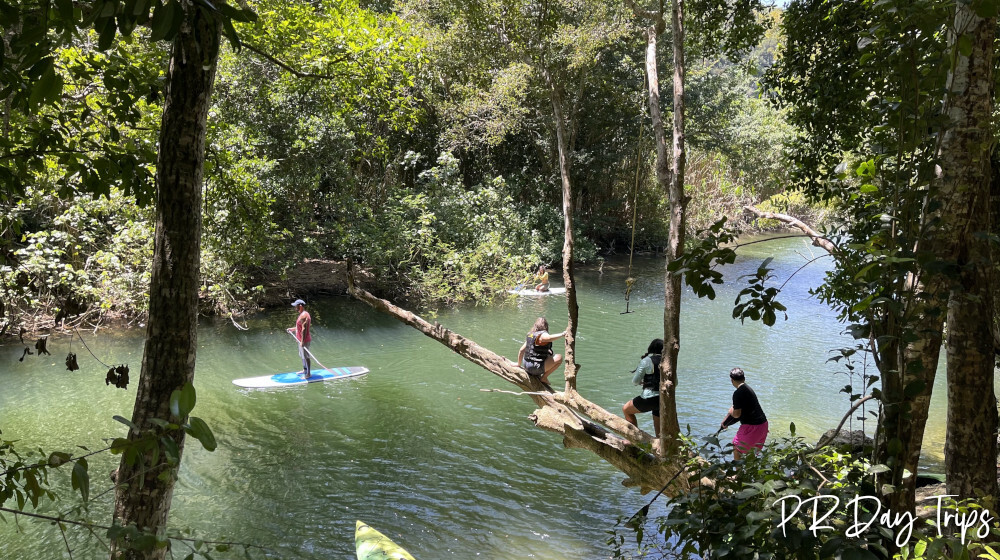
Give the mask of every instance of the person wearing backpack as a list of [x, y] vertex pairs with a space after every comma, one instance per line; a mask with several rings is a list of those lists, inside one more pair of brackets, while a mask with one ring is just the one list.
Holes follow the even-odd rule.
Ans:
[[660, 436], [660, 420], [659, 416], [660, 404], [660, 364], [664, 341], [660, 339], [654, 339], [649, 345], [646, 352], [641, 358], [637, 367], [633, 372], [633, 385], [642, 385], [642, 393], [624, 404], [622, 408], [626, 420], [638, 428], [637, 413], [652, 412], [656, 437]]
[[548, 376], [562, 364], [563, 358], [562, 354], [554, 354], [552, 347], [553, 341], [566, 336], [566, 332], [555, 334], [548, 333], [548, 323], [544, 317], [539, 317], [535, 322], [531, 330], [527, 333], [526, 341], [519, 349], [517, 364], [525, 370], [531, 376], [540, 377], [541, 383], [547, 383]]

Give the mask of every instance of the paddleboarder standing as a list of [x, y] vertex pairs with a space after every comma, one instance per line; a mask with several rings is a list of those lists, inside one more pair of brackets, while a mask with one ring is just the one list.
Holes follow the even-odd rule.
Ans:
[[306, 379], [311, 378], [310, 355], [308, 350], [311, 340], [311, 316], [305, 309], [306, 304], [302, 299], [298, 299], [291, 304], [298, 312], [296, 323], [294, 328], [288, 328], [287, 331], [294, 335], [298, 343], [298, 349], [299, 355], [302, 360], [303, 370], [300, 374]]

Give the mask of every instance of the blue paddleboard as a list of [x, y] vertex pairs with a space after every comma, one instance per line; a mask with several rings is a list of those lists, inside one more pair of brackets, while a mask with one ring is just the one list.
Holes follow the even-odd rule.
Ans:
[[294, 372], [249, 378], [236, 379], [231, 382], [238, 386], [248, 388], [266, 388], [299, 386], [313, 383], [361, 376], [370, 372], [367, 368], [359, 366], [351, 366], [347, 367], [335, 367], [327, 369], [312, 369], [310, 379], [303, 378], [298, 372]]

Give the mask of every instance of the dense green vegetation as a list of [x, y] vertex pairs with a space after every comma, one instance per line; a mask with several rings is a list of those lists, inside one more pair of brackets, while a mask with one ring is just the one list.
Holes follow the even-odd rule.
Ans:
[[[139, 394], [127, 444], [169, 426], [162, 445], [177, 451], [161, 477], [157, 442], [121, 462], [121, 475], [146, 481], [148, 496], [119, 487], [115, 515], [135, 530], [120, 545], [137, 555], [144, 532], [164, 525], [185, 434], [211, 436], [200, 424], [181, 426], [191, 408], [175, 404], [194, 376], [196, 311], [238, 314], [304, 258], [351, 259], [368, 268], [379, 291], [429, 304], [489, 300], [525, 276], [535, 264], [594, 260], [627, 248], [634, 232], [639, 249], [669, 246], [669, 263], [700, 295], [714, 297], [715, 266], [735, 258], [728, 242], [751, 225], [741, 217], [743, 205], [758, 205], [758, 214], [802, 229], [838, 261], [818, 295], [838, 312], [858, 344], [840, 352], [870, 355], [879, 371], [879, 387], [845, 388], [853, 401], [872, 397], [883, 404], [871, 460], [808, 459], [796, 445], [774, 451], [744, 477], [710, 457], [707, 472], [726, 470], [720, 482], [736, 495], [684, 495], [660, 528], [664, 537], [679, 536], [683, 554], [759, 550], [773, 533], [760, 517], [735, 536], [721, 518], [772, 503], [789, 489], [750, 479], [838, 471], [845, 493], [874, 489], [888, 506], [912, 512], [923, 430], [942, 345], [946, 348], [950, 407], [946, 459], [949, 493], [996, 508], [994, 364], [997, 343], [997, 216], [994, 108], [997, 1], [797, 1], [782, 12], [761, 13], [757, 2], [691, 1], [684, 36], [676, 18], [668, 54], [662, 3], [646, 29], [633, 3], [517, 1], [361, 3], [355, 0], [229, 3], [106, 1], [0, 4], [4, 35], [0, 72], [3, 119], [0, 150], [0, 334], [52, 326], [49, 318], [150, 315]], [[575, 394], [576, 299], [567, 280], [566, 399], [592, 416], [592, 433], [609, 428], [645, 444], [644, 436]], [[655, 144], [646, 128], [645, 65], [672, 58], [678, 73], [648, 97], [665, 110], [678, 90], [671, 168], [667, 173], [662, 119], [652, 110]], [[773, 324], [783, 310], [765, 261], [735, 303], [734, 317]], [[804, 556], [892, 557], [900, 546], [884, 533], [850, 541], [812, 539]], [[680, 278], [668, 275], [664, 335], [676, 361]], [[632, 476], [657, 470], [605, 440], [601, 455]], [[842, 229], [825, 237], [796, 220], [818, 208], [831, 210]], [[511, 380], [523, 373], [483, 348], [472, 361]], [[713, 540], [673, 527], [701, 517], [716, 523]], [[679, 243], [685, 222], [696, 236], [687, 257]], [[676, 373], [671, 365], [661, 383], [665, 404]], [[353, 295], [380, 306], [370, 293]]]
[[[210, 117], [203, 210], [202, 312], [239, 313], [260, 298], [262, 286], [280, 277], [303, 258], [354, 259], [372, 270], [383, 291], [427, 302], [490, 299], [520, 279], [537, 263], [558, 264], [562, 245], [558, 169], [545, 86], [523, 62], [483, 54], [490, 46], [484, 20], [460, 5], [411, 3], [366, 8], [354, 2], [327, 2], [319, 5], [258, 2], [256, 23], [235, 23], [243, 45], [223, 49]], [[86, 33], [57, 51], [23, 101], [39, 113], [26, 119], [8, 99], [1, 150], [6, 154], [5, 176], [18, 194], [0, 199], [3, 332], [39, 327], [61, 312], [132, 317], [144, 313], [153, 222], [146, 207], [152, 192], [157, 127], [162, 109], [164, 46], [140, 40], [155, 31], [139, 26], [132, 37], [103, 51], [98, 32]], [[617, 35], [594, 43], [593, 61], [572, 92], [574, 177], [579, 187], [577, 257], [584, 262], [628, 250], [635, 211], [635, 246], [646, 251], [666, 244], [665, 195], [654, 188], [651, 135], [644, 121], [642, 41], [621, 10], [607, 12], [619, 21]], [[793, 135], [781, 114], [758, 96], [757, 75], [773, 60], [775, 30], [760, 47], [742, 59], [695, 58], [689, 81], [692, 230], [703, 229], [724, 213], [737, 218], [742, 204], [760, 201], [782, 189], [781, 144]], [[60, 143], [39, 144], [46, 126], [57, 130]]]

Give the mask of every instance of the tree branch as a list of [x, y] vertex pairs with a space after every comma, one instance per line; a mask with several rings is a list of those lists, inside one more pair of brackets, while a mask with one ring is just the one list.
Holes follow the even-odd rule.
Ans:
[[631, 9], [638, 18], [649, 20], [657, 27], [658, 34], [662, 33], [661, 26], [665, 28], [665, 21], [663, 20], [662, 13], [650, 10], [641, 9], [633, 0], [624, 0], [625, 5]]
[[59, 466], [98, 454], [112, 449], [111, 446], [85, 454], [80, 456], [68, 458], [57, 465], [51, 465], [48, 460], [30, 465], [9, 469], [0, 473], [0, 475], [5, 477], [16, 471], [27, 470], [42, 468], [56, 468]]
[[874, 398], [874, 394], [869, 394], [864, 397], [857, 400], [844, 416], [834, 432], [829, 438], [822, 438], [818, 441], [816, 446], [807, 453], [814, 453], [831, 442], [839, 433], [846, 421], [855, 410], [865, 402]]
[[[0, 512], [4, 512], [12, 514], [16, 516], [24, 516], [51, 522], [55, 523], [66, 524], [91, 529], [97, 529], [108, 530], [113, 527], [85, 521], [79, 521], [67, 518], [27, 512], [5, 507], [0, 507]], [[236, 541], [221, 541], [207, 540], [191, 537], [184, 537], [167, 535], [167, 539], [186, 542], [200, 542], [204, 544], [217, 545], [238, 546], [250, 549], [269, 550], [262, 546]]]
[[813, 245], [824, 249], [834, 255], [838, 255], [840, 252], [839, 248], [830, 240], [800, 220], [789, 215], [771, 212], [762, 211], [749, 205], [744, 207], [745, 212], [751, 213], [759, 218], [777, 220], [802, 231], [812, 239]]
[[[244, 41], [240, 44], [245, 48], [296, 76], [302, 78], [310, 78], [330, 80], [338, 80], [340, 77], [333, 75], [310, 73], [312, 72], [304, 72], [296, 69], [251, 44]], [[345, 57], [339, 57], [332, 62], [342, 62]]]
[[501, 393], [505, 394], [509, 394], [517, 396], [526, 395], [546, 395], [550, 393], [546, 392], [527, 392], [525, 391], [521, 392], [509, 391], [497, 389], [480, 389], [481, 392]]

